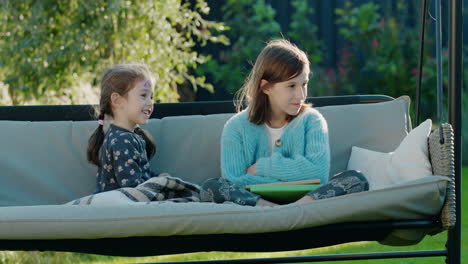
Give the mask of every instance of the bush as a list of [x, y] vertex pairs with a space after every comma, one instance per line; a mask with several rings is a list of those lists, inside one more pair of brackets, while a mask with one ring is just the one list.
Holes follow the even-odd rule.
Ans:
[[216, 87], [221, 87], [230, 93], [235, 93], [243, 84], [244, 79], [246, 78], [258, 54], [269, 39], [280, 37], [280, 26], [275, 20], [276, 11], [268, 4], [263, 0], [254, 1], [252, 0], [227, 0], [222, 7], [222, 20], [230, 30], [226, 34], [232, 44], [227, 48], [222, 48], [218, 56], [198, 68], [198, 73], [211, 76]]
[[177, 85], [187, 81], [195, 88], [199, 86], [211, 90], [212, 86], [205, 82], [205, 77], [191, 75], [189, 70], [206, 61], [206, 57], [192, 50], [196, 44], [203, 45], [207, 42], [218, 42], [227, 43], [227, 38], [219, 33], [225, 29], [222, 23], [205, 20], [202, 16], [210, 11], [204, 0], [189, 1], [155, 0], [151, 1], [143, 0], [130, 1], [110, 0], [103, 1], [49, 0], [39, 1], [27, 0], [23, 1], [5, 0], [0, 3], [0, 64], [4, 70], [0, 73], [3, 77], [13, 104], [18, 104], [34, 100], [44, 100], [47, 93], [70, 98], [72, 104], [78, 99], [75, 91], [68, 89], [80, 81], [95, 85], [102, 71], [110, 65], [123, 62], [137, 61], [148, 64], [157, 77], [155, 99], [162, 101], [178, 101]]
[[[462, 106], [463, 107], [462, 114], [462, 162], [463, 166], [467, 166], [468, 164], [468, 94], [466, 88], [463, 95]], [[466, 75], [465, 73], [465, 77], [467, 77]]]
[[[468, 82], [467, 84], [468, 76], [468, 61], [464, 59], [463, 64], [464, 63], [463, 83], [462, 112], [462, 162], [463, 166], [468, 166]], [[465, 48], [464, 53], [464, 57], [465, 59], [468, 53], [468, 49]]]
[[223, 21], [230, 30], [226, 33], [232, 44], [227, 47], [221, 48], [219, 55], [210, 60], [205, 64], [200, 66], [197, 70], [199, 74], [208, 75], [213, 79], [216, 87], [221, 87], [232, 94], [242, 87], [244, 81], [251, 69], [257, 56], [268, 41], [277, 38], [285, 38], [296, 44], [307, 53], [314, 67], [322, 61], [322, 50], [321, 41], [316, 37], [317, 27], [309, 21], [314, 12], [306, 0], [295, 0], [290, 3], [294, 8], [288, 28], [288, 32], [281, 32], [281, 28], [276, 17], [276, 10], [264, 0], [228, 0], [222, 7]]
[[[404, 1], [398, 1], [398, 16], [389, 15], [382, 17], [379, 13], [380, 6], [373, 3], [368, 3], [352, 8], [350, 2], [346, 2], [345, 8], [335, 10], [338, 16], [337, 24], [341, 25], [339, 33], [345, 40], [345, 46], [340, 52], [340, 60], [338, 64], [337, 75], [339, 84], [348, 84], [347, 91], [360, 94], [385, 94], [396, 97], [402, 95], [408, 95], [412, 98], [415, 98], [417, 84], [419, 44], [419, 26], [415, 25], [411, 27], [404, 25], [407, 7]], [[427, 118], [434, 118], [436, 113], [436, 60], [429, 53], [432, 47], [431, 36], [426, 36], [421, 100], [422, 112], [426, 114]], [[443, 62], [444, 68], [447, 69], [448, 57], [444, 51]], [[443, 83], [445, 90], [447, 86], [447, 77], [445, 73]]]

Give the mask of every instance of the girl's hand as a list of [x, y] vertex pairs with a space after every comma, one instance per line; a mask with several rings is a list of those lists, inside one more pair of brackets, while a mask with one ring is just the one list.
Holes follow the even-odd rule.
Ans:
[[248, 174], [256, 175], [256, 163], [255, 163], [249, 167], [248, 166], [247, 173]]

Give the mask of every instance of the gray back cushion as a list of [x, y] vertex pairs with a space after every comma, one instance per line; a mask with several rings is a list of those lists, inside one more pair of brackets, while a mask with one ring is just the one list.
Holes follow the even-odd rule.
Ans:
[[220, 138], [224, 124], [233, 114], [215, 114], [217, 115], [199, 116], [184, 116], [163, 118], [160, 123], [159, 130], [153, 129], [152, 123], [149, 123], [147, 128], [154, 136], [157, 146], [157, 153], [151, 163], [152, 170], [159, 173], [166, 172], [174, 176], [182, 178], [198, 184], [211, 177], [220, 177]]
[[[60, 204], [93, 193], [95, 189], [95, 181], [96, 167], [86, 161], [87, 139], [97, 126], [97, 122], [93, 121], [71, 122], [73, 121], [44, 122], [0, 121], [0, 206], [51, 204]], [[157, 154], [150, 164], [155, 172], [167, 172], [175, 176], [200, 184], [204, 179], [220, 176], [220, 138], [224, 124], [233, 114], [217, 114], [205, 116], [181, 116], [150, 120], [148, 124], [141, 127], [152, 133], [157, 145]], [[352, 145], [384, 152], [393, 151], [406, 135], [411, 126], [408, 115], [409, 97], [403, 97], [390, 102], [360, 105], [329, 106], [317, 108], [324, 116], [328, 123], [332, 160], [331, 175], [346, 169]]]
[[327, 121], [329, 131], [331, 155], [331, 164], [330, 175], [346, 170], [348, 161], [351, 153], [351, 147], [356, 146], [382, 152], [389, 152], [395, 150], [403, 139], [411, 129], [411, 124], [409, 116], [409, 97], [403, 96], [389, 102], [354, 105], [332, 106], [317, 108], [324, 116]]

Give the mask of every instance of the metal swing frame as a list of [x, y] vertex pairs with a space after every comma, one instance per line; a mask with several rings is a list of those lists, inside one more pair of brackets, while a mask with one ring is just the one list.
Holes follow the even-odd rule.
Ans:
[[[436, 219], [382, 222], [346, 223], [312, 228], [295, 232], [283, 232], [249, 235], [193, 236], [173, 240], [172, 244], [160, 250], [154, 249], [164, 243], [169, 238], [125, 238], [104, 240], [115, 246], [120, 244], [122, 246], [113, 249], [95, 248], [105, 243], [101, 240], [89, 244], [90, 240], [0, 240], [0, 250], [49, 250], [83, 252], [113, 255], [117, 255], [134, 243], [154, 245], [132, 252], [126, 255], [171, 254], [170, 247], [180, 246], [180, 241], [185, 241], [187, 246], [199, 244], [198, 248], [192, 248], [184, 252], [190, 252], [216, 250], [255, 251], [264, 251], [258, 243], [263, 241], [288, 239], [299, 240], [308, 237], [327, 234], [332, 234], [330, 239], [317, 244], [308, 245], [308, 247], [317, 247], [355, 241], [378, 241], [393, 230], [397, 229], [426, 228], [441, 225]], [[446, 263], [453, 264], [461, 264], [461, 126], [461, 108], [463, 76], [462, 35], [462, 0], [449, 0], [449, 117], [449, 122], [454, 130], [455, 173], [455, 190], [457, 195], [455, 199], [455, 208], [456, 212], [455, 223], [448, 231], [448, 237], [444, 249], [434, 250], [390, 252], [305, 256], [246, 259], [194, 261], [176, 262], [185, 264], [220, 263], [295, 263], [325, 261], [404, 258], [446, 256]], [[6, 106], [0, 108], [0, 120], [20, 120], [39, 121], [70, 120], [90, 120], [91, 106]], [[155, 119], [165, 116], [191, 114], [207, 114], [233, 112], [232, 102], [197, 102], [195, 103], [167, 104], [159, 104], [155, 106]], [[333, 97], [311, 98], [316, 106], [387, 101], [393, 98], [382, 96], [337, 96]], [[422, 25], [420, 55], [422, 56], [424, 37], [424, 29], [427, 6], [426, 0], [422, 0]], [[276, 251], [300, 249], [299, 242], [291, 245], [284, 245], [269, 250]], [[417, 118], [416, 123], [419, 123], [420, 81], [416, 96]], [[229, 242], [224, 250], [218, 242], [219, 238]], [[356, 230], [366, 232], [367, 236], [356, 236]], [[240, 240], [247, 243], [240, 248], [234, 248]], [[419, 74], [422, 74], [422, 57], [421, 57]], [[212, 241], [208, 244], [200, 246], [201, 242]], [[183, 253], [183, 249], [176, 253]]]

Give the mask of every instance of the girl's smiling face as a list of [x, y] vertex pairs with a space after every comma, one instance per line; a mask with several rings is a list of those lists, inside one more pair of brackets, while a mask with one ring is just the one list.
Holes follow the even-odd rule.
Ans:
[[272, 121], [279, 121], [286, 120], [287, 115], [296, 116], [299, 112], [303, 103], [304, 103], [307, 96], [307, 86], [309, 79], [310, 70], [305, 66], [305, 70], [297, 76], [287, 81], [270, 84], [266, 81], [262, 80], [263, 91], [268, 97], [272, 113], [271, 114]]
[[144, 80], [142, 81], [138, 81], [135, 85], [126, 95], [121, 97], [121, 103], [119, 109], [119, 117], [115, 120], [116, 125], [123, 127], [131, 131], [138, 125], [146, 124], [153, 111], [153, 86], [149, 80]]

